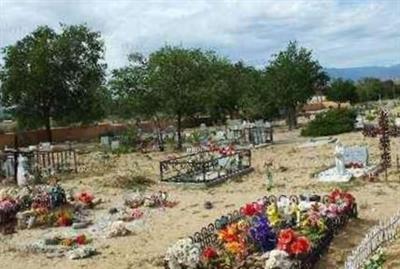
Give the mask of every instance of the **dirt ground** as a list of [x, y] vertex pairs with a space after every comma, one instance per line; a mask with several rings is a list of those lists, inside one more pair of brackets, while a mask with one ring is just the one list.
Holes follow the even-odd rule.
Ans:
[[[38, 239], [52, 229], [42, 229], [24, 230], [11, 235], [1, 236], [0, 251], [0, 268], [25, 269], [44, 269], [57, 268], [62, 269], [89, 268], [104, 269], [108, 268], [119, 269], [139, 269], [162, 268], [162, 258], [167, 248], [179, 239], [191, 235], [220, 216], [239, 208], [243, 204], [269, 194], [326, 193], [336, 186], [340, 186], [354, 194], [358, 202], [360, 219], [352, 220], [346, 227], [333, 241], [331, 246], [316, 267], [320, 269], [340, 268], [351, 250], [362, 238], [367, 230], [380, 220], [393, 214], [400, 209], [400, 174], [395, 166], [390, 169], [388, 182], [381, 176], [379, 182], [352, 181], [346, 184], [322, 184], [312, 178], [312, 174], [334, 163], [333, 154], [333, 144], [312, 148], [298, 148], [306, 139], [300, 138], [298, 132], [287, 132], [279, 131], [275, 136], [276, 144], [252, 152], [254, 172], [239, 179], [227, 182], [211, 188], [196, 188], [159, 183], [159, 160], [166, 158], [167, 154], [153, 153], [146, 155], [136, 153], [102, 158], [94, 153], [80, 155], [81, 172], [75, 176], [63, 179], [62, 183], [64, 187], [91, 191], [106, 202], [96, 209], [96, 214], [102, 214], [111, 207], [122, 203], [122, 197], [127, 193], [126, 189], [105, 187], [104, 182], [111, 182], [119, 174], [129, 169], [138, 169], [157, 183], [147, 188], [147, 192], [162, 190], [169, 192], [170, 199], [180, 202], [176, 207], [163, 210], [154, 210], [145, 219], [140, 230], [133, 235], [111, 239], [95, 238], [93, 243], [101, 253], [89, 259], [71, 261], [67, 258], [49, 258], [41, 254], [30, 254], [16, 250], [16, 245]], [[358, 132], [336, 136], [346, 145], [368, 145], [370, 150], [370, 163], [377, 163], [379, 159], [378, 138], [365, 138]], [[267, 193], [264, 162], [268, 160], [273, 160], [273, 172], [274, 188]], [[398, 240], [390, 250], [390, 264], [387, 268], [400, 268], [399, 262], [396, 262], [396, 257], [400, 257], [400, 249]], [[400, 138], [392, 138], [392, 156], [395, 164], [396, 154], [400, 154]], [[211, 210], [205, 209], [203, 205], [205, 201], [211, 201], [215, 207]]]

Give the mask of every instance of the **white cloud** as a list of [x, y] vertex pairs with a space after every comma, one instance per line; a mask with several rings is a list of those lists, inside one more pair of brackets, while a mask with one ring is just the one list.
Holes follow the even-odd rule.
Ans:
[[388, 65], [400, 62], [400, 1], [396, 0], [353, 1], [349, 0], [317, 0], [245, 1], [200, 0], [186, 1], [181, 0], [169, 1], [126, 1], [122, 0], [108, 1], [104, 0], [90, 1], [38, 0], [34, 1], [0, 0], [0, 47], [11, 44], [34, 29], [38, 25], [46, 24], [57, 29], [59, 22], [70, 24], [87, 23], [92, 29], [101, 31], [106, 43], [106, 60], [111, 68], [126, 64], [126, 56], [129, 52], [136, 51], [147, 53], [167, 44], [214, 49], [219, 53], [234, 60], [242, 59], [256, 66], [265, 64], [272, 54], [285, 47], [288, 41], [296, 39], [303, 45], [313, 50], [316, 56], [325, 67], [344, 67], [370, 65]]

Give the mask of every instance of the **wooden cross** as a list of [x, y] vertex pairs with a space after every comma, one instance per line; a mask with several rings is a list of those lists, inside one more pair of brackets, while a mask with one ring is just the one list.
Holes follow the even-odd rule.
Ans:
[[388, 114], [389, 114], [387, 110], [381, 109], [379, 117], [378, 125], [377, 127], [373, 126], [365, 126], [362, 132], [364, 136], [369, 137], [374, 137], [379, 136], [380, 145], [381, 153], [381, 163], [380, 161], [381, 168], [385, 170], [385, 178], [387, 181], [387, 170], [391, 165], [390, 137], [393, 136], [398, 136], [396, 128], [394, 133], [389, 126], [389, 118]]

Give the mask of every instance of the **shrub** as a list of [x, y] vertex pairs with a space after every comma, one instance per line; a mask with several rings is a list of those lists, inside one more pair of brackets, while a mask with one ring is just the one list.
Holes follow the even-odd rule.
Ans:
[[352, 131], [354, 129], [354, 125], [356, 116], [356, 112], [353, 110], [347, 109], [334, 109], [318, 114], [315, 119], [308, 124], [301, 132], [301, 136], [322, 136], [333, 135]]

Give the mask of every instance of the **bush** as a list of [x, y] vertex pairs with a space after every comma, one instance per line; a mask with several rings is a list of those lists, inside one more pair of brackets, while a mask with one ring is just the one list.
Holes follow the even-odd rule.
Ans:
[[352, 131], [354, 129], [354, 125], [356, 117], [356, 113], [354, 110], [346, 109], [333, 109], [316, 115], [316, 118], [307, 125], [301, 132], [301, 136], [322, 136], [333, 135]]

